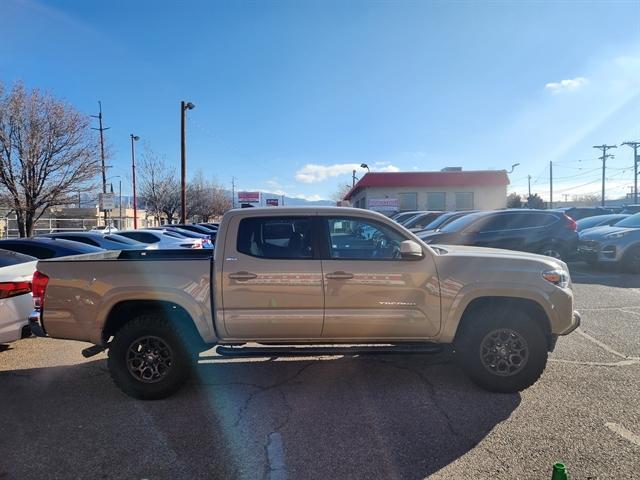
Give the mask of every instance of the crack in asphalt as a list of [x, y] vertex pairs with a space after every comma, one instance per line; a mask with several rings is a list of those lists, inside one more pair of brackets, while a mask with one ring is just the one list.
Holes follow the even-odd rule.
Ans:
[[426, 387], [432, 402], [438, 412], [445, 420], [445, 424], [452, 435], [465, 438], [465, 440], [469, 440], [458, 432], [454, 427], [453, 421], [442, 405], [440, 403], [437, 398], [436, 389], [433, 383], [421, 372], [417, 371], [410, 367], [402, 365], [389, 361], [378, 359], [370, 359], [377, 363], [408, 372], [418, 377], [425, 386]]
[[308, 363], [302, 367], [293, 375], [283, 380], [268, 386], [257, 385], [255, 384], [249, 384], [251, 385], [258, 389], [258, 390], [250, 394], [245, 401], [239, 410], [238, 415], [233, 425], [237, 427], [241, 422], [245, 412], [249, 407], [254, 398], [267, 391], [279, 388], [293, 381], [306, 370], [310, 367], [318, 363]]

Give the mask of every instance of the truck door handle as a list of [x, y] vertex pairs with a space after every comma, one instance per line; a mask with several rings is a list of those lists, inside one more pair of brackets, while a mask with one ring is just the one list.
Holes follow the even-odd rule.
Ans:
[[229, 274], [229, 278], [235, 280], [244, 281], [254, 279], [258, 276], [256, 274], [244, 271], [243, 271], [238, 272]]
[[345, 272], [343, 271], [335, 271], [337, 272], [328, 273], [325, 275], [327, 279], [335, 279], [339, 280], [340, 279], [345, 280], [354, 278], [354, 274]]

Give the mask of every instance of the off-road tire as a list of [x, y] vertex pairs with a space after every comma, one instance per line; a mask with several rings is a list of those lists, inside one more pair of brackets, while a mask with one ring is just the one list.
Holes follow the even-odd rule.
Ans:
[[[137, 399], [150, 400], [161, 399], [169, 396], [176, 392], [185, 382], [189, 377], [193, 363], [193, 355], [188, 348], [188, 344], [172, 323], [172, 322], [160, 314], [151, 313], [138, 316], [128, 322], [116, 332], [108, 350], [108, 367], [112, 378], [117, 387], [126, 394]], [[162, 375], [152, 381], [143, 381], [130, 371], [131, 354], [130, 350], [139, 339], [158, 339], [150, 341], [166, 347], [167, 356], [170, 360], [168, 367], [164, 367]]]
[[[469, 313], [470, 318], [466, 318], [456, 339], [454, 346], [456, 353], [456, 358], [472, 381], [482, 388], [492, 392], [507, 393], [513, 393], [523, 390], [532, 385], [538, 380], [545, 368], [548, 354], [548, 344], [542, 328], [525, 312], [514, 307], [484, 307]], [[513, 338], [523, 340], [526, 344], [527, 352], [526, 361], [520, 363], [519, 369], [510, 374], [499, 375], [489, 367], [485, 366], [487, 356], [487, 342], [491, 342], [492, 336], [497, 333], [514, 332]], [[507, 341], [512, 340], [509, 336]]]

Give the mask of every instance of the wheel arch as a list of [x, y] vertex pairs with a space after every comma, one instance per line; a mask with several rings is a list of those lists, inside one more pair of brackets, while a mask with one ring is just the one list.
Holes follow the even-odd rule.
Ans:
[[103, 344], [107, 343], [111, 337], [115, 335], [119, 329], [133, 319], [143, 314], [155, 314], [170, 320], [177, 329], [183, 338], [188, 341], [191, 346], [203, 350], [207, 348], [207, 344], [198, 330], [192, 317], [185, 308], [174, 302], [161, 300], [124, 300], [113, 305], [106, 318], [102, 331], [102, 340]]
[[547, 340], [549, 350], [553, 349], [555, 342], [555, 338], [551, 332], [551, 323], [550, 319], [542, 305], [538, 302], [530, 298], [491, 295], [489, 296], [480, 296], [473, 299], [467, 304], [461, 314], [456, 330], [454, 338], [454, 343], [463, 335], [465, 330], [473, 321], [475, 313], [483, 309], [500, 308], [506, 307], [515, 309], [525, 312], [530, 319], [541, 328]]

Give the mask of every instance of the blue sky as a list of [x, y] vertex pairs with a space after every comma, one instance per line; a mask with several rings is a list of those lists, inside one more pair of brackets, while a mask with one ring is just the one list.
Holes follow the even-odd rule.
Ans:
[[[20, 79], [29, 87], [45, 88], [88, 114], [95, 114], [101, 99], [113, 153], [111, 175], [121, 175], [128, 191], [130, 155], [129, 133], [141, 136], [140, 149], [150, 148], [179, 165], [179, 100], [196, 103], [188, 118], [188, 158], [190, 174], [199, 169], [228, 187], [234, 175], [240, 189], [257, 189], [312, 199], [331, 197], [339, 184], [349, 183], [351, 166], [366, 162], [375, 170], [437, 170], [448, 165], [468, 169], [503, 169], [520, 162], [512, 177], [512, 191], [526, 192], [527, 175], [532, 175], [533, 191], [548, 196], [548, 161], [554, 161], [555, 196], [599, 192], [598, 152], [591, 145], [640, 139], [640, 2], [497, 2], [434, 2], [284, 1], [273, 2], [49, 1], [3, 0], [0, 7], [3, 40], [0, 44], [0, 80], [8, 85]], [[624, 193], [632, 183], [632, 150], [619, 148], [607, 174], [610, 196]]]

